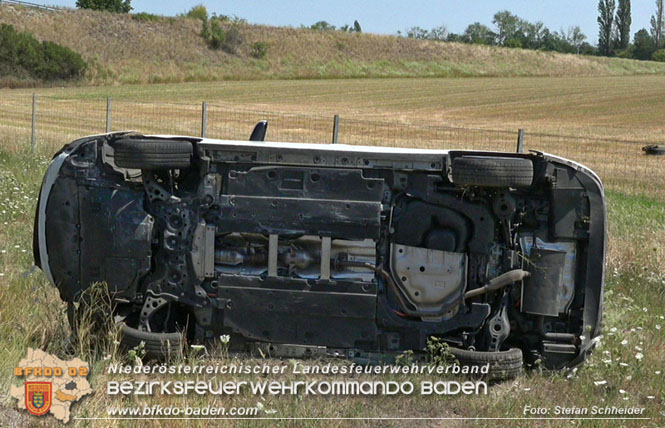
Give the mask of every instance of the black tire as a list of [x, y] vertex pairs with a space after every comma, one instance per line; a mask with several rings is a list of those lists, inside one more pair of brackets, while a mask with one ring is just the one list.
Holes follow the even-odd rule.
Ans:
[[179, 355], [184, 344], [184, 338], [182, 333], [156, 333], [143, 331], [130, 327], [123, 323], [120, 330], [121, 334], [120, 344], [123, 349], [128, 350], [139, 347], [142, 341], [144, 343], [145, 357], [149, 359], [164, 360]]
[[521, 349], [517, 348], [512, 348], [506, 351], [492, 352], [486, 352], [466, 350], [451, 347], [450, 351], [458, 360], [460, 365], [474, 367], [476, 366], [481, 367], [490, 364], [488, 376], [489, 380], [502, 380], [513, 379], [521, 375], [523, 368], [523, 355]]
[[490, 187], [527, 187], [531, 185], [533, 181], [533, 164], [531, 159], [503, 157], [469, 156], [462, 156], [453, 159], [452, 166], [452, 179], [454, 184], [461, 185], [470, 185]]
[[154, 170], [155, 169], [183, 169], [191, 166], [193, 151], [192, 143], [188, 141], [176, 140], [132, 139], [120, 139], [113, 142], [115, 164], [120, 167], [125, 168]]
[[642, 148], [646, 155], [665, 155], [665, 146], [650, 145]]

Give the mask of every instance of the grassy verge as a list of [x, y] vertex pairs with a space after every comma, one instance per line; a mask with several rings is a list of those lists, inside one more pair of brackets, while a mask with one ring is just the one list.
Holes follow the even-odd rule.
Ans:
[[[309, 417], [315, 420], [297, 421], [282, 420], [263, 422], [267, 426], [304, 427], [313, 426], [404, 426], [405, 421], [322, 421], [321, 418], [410, 417], [521, 417], [525, 405], [551, 408], [555, 405], [585, 407], [598, 406], [645, 407], [645, 416], [654, 419], [642, 423], [624, 422], [623, 426], [660, 426], [664, 425], [665, 373], [661, 363], [665, 358], [665, 270], [663, 252], [665, 245], [665, 204], [643, 197], [610, 192], [608, 196], [610, 229], [610, 250], [608, 260], [604, 335], [599, 348], [585, 365], [573, 372], [555, 374], [531, 372], [517, 380], [492, 386], [488, 396], [430, 397], [411, 396], [371, 397], [254, 396], [247, 394], [230, 397], [146, 397], [111, 399], [104, 392], [106, 380], [137, 379], [131, 376], [106, 375], [105, 368], [112, 361], [128, 360], [127, 356], [117, 355], [112, 341], [105, 353], [92, 354], [80, 349], [77, 354], [90, 363], [92, 371], [89, 379], [96, 392], [71, 408], [74, 417], [105, 417], [107, 406], [183, 405], [256, 406], [260, 402], [261, 417]], [[10, 384], [15, 383], [11, 370], [25, 354], [27, 347], [38, 347], [68, 360], [74, 356], [68, 342], [68, 331], [64, 306], [41, 272], [32, 270], [31, 238], [34, 208], [42, 176], [51, 155], [44, 153], [34, 156], [25, 151], [0, 151], [0, 344], [0, 425], [19, 426], [56, 426], [52, 418], [34, 418], [15, 410], [15, 402], [8, 394]], [[175, 361], [189, 363], [241, 362], [225, 355], [221, 345], [204, 360], [192, 349]], [[70, 427], [104, 426], [141, 427], [147, 424], [143, 421], [106, 420], [91, 422], [73, 420]], [[261, 426], [257, 421], [202, 421], [192, 422], [190, 426]], [[444, 422], [446, 426], [487, 426], [487, 421], [453, 421]], [[318, 377], [288, 374], [278, 379], [295, 380], [312, 380]], [[156, 421], [153, 425], [163, 427], [181, 427], [181, 421]], [[570, 421], [555, 420], [538, 424], [544, 426], [572, 426]], [[585, 421], [584, 426], [609, 426], [608, 421]], [[419, 381], [424, 377], [398, 376], [394, 379]], [[491, 422], [495, 425], [515, 426], [515, 422]], [[272, 364], [292, 364], [288, 361], [268, 360]], [[256, 380], [253, 376], [234, 376], [240, 378]], [[233, 375], [216, 378], [227, 380]]]

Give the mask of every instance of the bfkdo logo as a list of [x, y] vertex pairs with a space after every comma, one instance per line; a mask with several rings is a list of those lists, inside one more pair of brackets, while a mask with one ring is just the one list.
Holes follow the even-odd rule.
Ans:
[[25, 401], [26, 409], [32, 414], [38, 416], [44, 415], [50, 410], [52, 402], [52, 382], [25, 382], [24, 386], [25, 390]]
[[71, 404], [79, 400], [84, 396], [93, 393], [87, 379], [89, 368], [87, 363], [78, 358], [69, 361], [65, 361], [38, 349], [29, 349], [26, 358], [22, 359], [14, 369], [14, 377], [23, 381], [23, 385], [11, 387], [10, 395], [18, 400], [17, 404], [20, 409], [25, 409], [31, 414], [37, 416], [43, 416], [48, 414], [65, 423], [69, 421]]

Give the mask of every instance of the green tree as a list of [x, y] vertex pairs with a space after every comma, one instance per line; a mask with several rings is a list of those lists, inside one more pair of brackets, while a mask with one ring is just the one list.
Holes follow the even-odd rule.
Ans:
[[443, 25], [440, 26], [432, 29], [431, 29], [429, 33], [429, 39], [434, 40], [440, 41], [444, 41], [447, 39], [448, 33], [447, 27]]
[[572, 30], [569, 30], [567, 34], [563, 29], [559, 32], [556, 31], [552, 32], [548, 31], [545, 37], [543, 44], [542, 49], [550, 51], [553, 51], [565, 53], [576, 53], [576, 49], [569, 41], [568, 33]]
[[665, 62], [665, 49], [660, 49], [653, 53], [651, 58], [653, 61], [664, 62]]
[[463, 34], [449, 33], [446, 39], [446, 41], [451, 42], [458, 42], [463, 43], [468, 42], [465, 38]]
[[616, 5], [614, 0], [599, 0], [598, 7], [599, 16], [598, 16], [597, 21], [599, 25], [599, 34], [598, 45], [600, 53], [606, 56], [610, 56], [612, 52], [612, 35], [614, 20], [614, 14]]
[[208, 43], [211, 39], [211, 34], [210, 23], [207, 18], [206, 20], [202, 20], [202, 28], [201, 35], [203, 39]]
[[543, 22], [539, 21], [535, 23], [530, 23], [522, 20], [521, 30], [523, 38], [522, 44], [525, 48], [534, 49], [538, 49], [542, 47], [546, 33], [547, 28], [544, 26]]
[[314, 24], [310, 26], [310, 29], [320, 31], [330, 31], [335, 30], [335, 26], [330, 24], [326, 21], [319, 21]]
[[523, 22], [519, 17], [506, 10], [497, 12], [494, 16], [492, 23], [496, 25], [498, 31], [497, 34], [497, 45], [503, 46], [507, 40], [519, 38], [518, 33]]
[[207, 9], [203, 4], [199, 4], [199, 5], [194, 6], [187, 12], [186, 12], [185, 16], [189, 18], [193, 18], [198, 19], [202, 21], [207, 21], [208, 19], [208, 14]]
[[480, 44], [493, 45], [496, 39], [496, 34], [488, 27], [484, 25], [479, 22], [474, 23], [469, 25], [465, 30], [463, 37], [464, 41], [468, 43], [476, 44]]
[[583, 42], [580, 47], [580, 54], [583, 55], [597, 56], [598, 55], [598, 51], [597, 47], [592, 45], [587, 42]]
[[616, 15], [617, 40], [616, 46], [618, 49], [623, 50], [627, 48], [630, 42], [630, 29], [632, 21], [631, 14], [631, 4], [630, 0], [618, 0], [618, 5]]
[[132, 9], [131, 0], [77, 0], [76, 4], [77, 8], [84, 9], [101, 10], [113, 12], [118, 13], [129, 13]]
[[651, 35], [654, 41], [655, 45], [657, 49], [661, 47], [665, 38], [664, 31], [665, 18], [664, 1], [662, 0], [656, 0], [656, 14], [651, 17]]
[[406, 29], [405, 32], [407, 38], [420, 39], [426, 39], [430, 38], [429, 31], [430, 30], [424, 29], [418, 26], [414, 26]]
[[[579, 26], [569, 27], [566, 37], [567, 42], [572, 46], [573, 46], [577, 54], [579, 54], [586, 39], [586, 35], [584, 34]], [[628, 40], [630, 37], [628, 35]]]
[[353, 31], [357, 33], [362, 33], [362, 29], [360, 23], [356, 20], [354, 20], [353, 27]]
[[213, 49], [221, 49], [224, 43], [225, 43], [226, 35], [219, 23], [219, 20], [215, 19], [210, 20], [209, 33], [209, 38], [208, 42], [210, 47]]
[[655, 51], [657, 50], [655, 42], [653, 38], [646, 29], [640, 29], [634, 36], [633, 57], [637, 59], [644, 60], [649, 60]]

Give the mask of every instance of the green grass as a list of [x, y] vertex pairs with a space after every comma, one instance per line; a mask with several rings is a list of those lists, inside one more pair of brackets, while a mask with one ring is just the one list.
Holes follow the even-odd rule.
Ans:
[[[585, 365], [571, 373], [543, 373], [533, 371], [516, 380], [491, 386], [489, 396], [444, 398], [430, 397], [267, 397], [263, 399], [249, 395], [217, 398], [190, 396], [185, 400], [190, 405], [253, 406], [260, 401], [265, 408], [278, 411], [272, 416], [291, 417], [520, 417], [525, 405], [540, 406], [566, 405], [585, 406], [637, 406], [646, 408], [646, 416], [654, 418], [643, 426], [662, 426], [664, 422], [665, 372], [662, 362], [665, 358], [665, 269], [662, 252], [665, 247], [665, 204], [647, 197], [608, 192], [610, 252], [607, 265], [604, 333], [600, 346]], [[15, 410], [15, 400], [8, 397], [9, 385], [13, 382], [12, 369], [24, 355], [28, 346], [39, 347], [68, 359], [74, 356], [67, 343], [68, 330], [64, 309], [55, 289], [49, 285], [41, 271], [31, 271], [32, 260], [31, 249], [33, 213], [41, 180], [51, 154], [43, 151], [34, 156], [25, 150], [9, 152], [0, 148], [0, 344], [0, 418], [18, 426], [57, 426], [51, 418], [35, 419]], [[103, 389], [109, 377], [103, 372], [107, 363], [101, 356], [79, 355], [91, 363], [92, 373], [89, 379], [96, 393], [73, 406], [74, 416], [103, 416], [107, 406], [165, 404], [181, 404], [184, 400], [174, 397], [141, 397], [122, 400], [108, 398]], [[257, 426], [312, 427], [324, 425], [338, 427], [377, 426], [376, 421], [314, 421], [279, 421], [275, 423], [198, 421], [191, 426]], [[143, 427], [147, 422], [110, 420], [92, 424], [73, 420], [69, 425], [75, 427], [99, 426]], [[488, 426], [486, 421], [466, 422], [452, 421], [447, 426]], [[543, 426], [564, 427], [577, 425], [566, 421], [549, 421]], [[402, 427], [410, 421], [384, 421], [377, 425]], [[608, 426], [607, 421], [588, 421], [583, 426], [599, 427]], [[162, 427], [181, 427], [179, 421], [159, 421]], [[187, 353], [180, 362], [202, 362], [199, 358]], [[213, 359], [204, 362], [226, 361], [220, 352], [213, 352]], [[287, 375], [284, 380], [304, 380], [310, 377]], [[515, 422], [491, 422], [496, 426], [515, 426]], [[114, 376], [113, 380], [132, 379], [128, 376]], [[397, 377], [419, 382], [420, 377]], [[640, 426], [632, 422], [624, 422], [625, 427]]]
[[615, 231], [619, 236], [627, 238], [633, 236], [635, 232], [649, 227], [660, 228], [665, 228], [665, 206], [662, 202], [652, 199], [647, 196], [637, 196], [625, 195], [617, 192], [609, 191], [606, 195], [609, 200], [612, 201], [610, 213], [615, 220], [616, 227]]
[[649, 283], [654, 292], [665, 293], [665, 237], [665, 204], [645, 196], [631, 196], [615, 192], [608, 192], [610, 225], [609, 258], [610, 262], [608, 272], [613, 275], [625, 274], [639, 280], [643, 279]]

